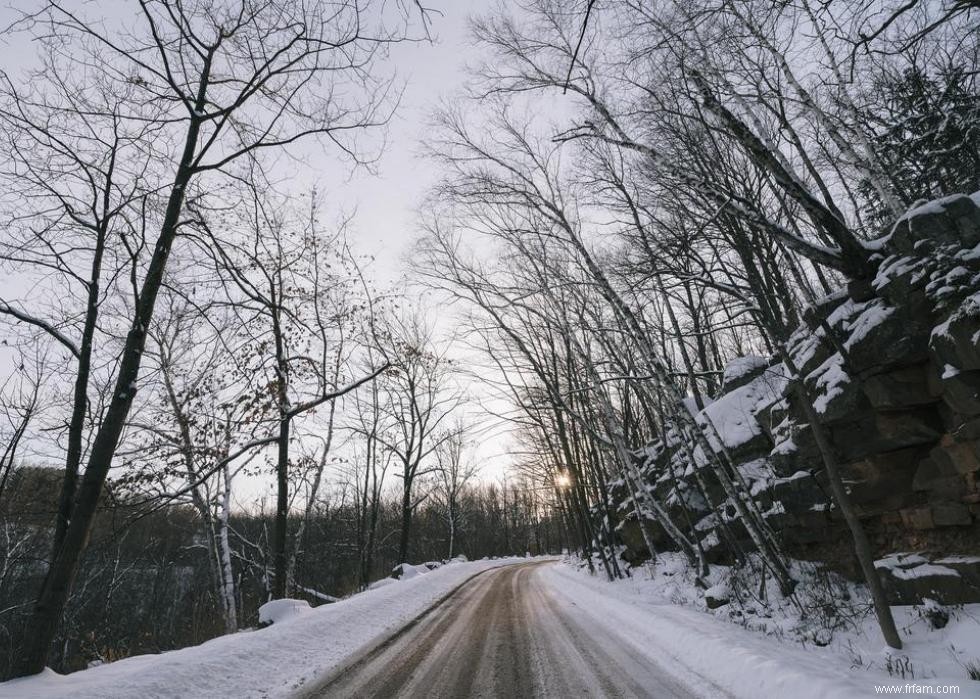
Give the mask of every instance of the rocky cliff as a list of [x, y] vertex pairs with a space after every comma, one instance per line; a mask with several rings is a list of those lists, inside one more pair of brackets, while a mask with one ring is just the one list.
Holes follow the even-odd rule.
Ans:
[[[804, 322], [788, 341], [789, 353], [800, 372], [816, 410], [833, 439], [853, 501], [876, 548], [879, 570], [896, 602], [911, 603], [928, 596], [949, 603], [980, 599], [980, 193], [973, 196], [954, 196], [918, 207], [899, 220], [889, 235], [873, 243], [878, 271], [873, 281], [853, 284], [815, 303], [803, 313]], [[776, 359], [743, 356], [726, 367], [722, 389], [710, 404], [695, 413], [698, 421], [723, 444], [738, 478], [742, 479], [791, 557], [822, 561], [844, 574], [856, 575], [848, 531], [831, 499], [812, 434], [795, 399], [788, 395], [788, 370]], [[710, 559], [725, 561], [744, 543], [734, 511], [701, 454], [685, 449], [671, 433], [638, 454], [653, 489], [671, 506], [678, 521], [693, 517], [692, 525]], [[642, 558], [647, 554], [636, 524], [625, 517], [619, 528], [629, 557]], [[666, 535], [657, 542], [668, 547]]]

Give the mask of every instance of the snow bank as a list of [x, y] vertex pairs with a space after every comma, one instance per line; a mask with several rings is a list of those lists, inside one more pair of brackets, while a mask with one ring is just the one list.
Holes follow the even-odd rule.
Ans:
[[288, 623], [274, 623], [265, 629], [245, 631], [216, 638], [201, 645], [154, 655], [137, 656], [63, 676], [48, 670], [35, 676], [0, 683], [0, 699], [36, 699], [61, 698], [86, 699], [204, 697], [212, 698], [283, 697], [331, 672], [362, 648], [376, 644], [393, 633], [474, 574], [503, 565], [527, 562], [524, 558], [452, 563], [403, 581], [397, 581], [322, 607], [300, 611], [295, 600], [284, 600], [264, 606], [266, 617], [274, 622], [288, 619]]
[[305, 600], [289, 599], [285, 599], [273, 600], [262, 605], [259, 609], [259, 621], [260, 625], [267, 625], [275, 623], [282, 623], [312, 610], [309, 603]]
[[[920, 610], [914, 607], [893, 608], [906, 646], [900, 653], [886, 648], [875, 629], [873, 617], [868, 615], [859, 628], [838, 632], [832, 645], [823, 648], [776, 633], [767, 635], [736, 625], [698, 609], [676, 604], [687, 584], [658, 570], [659, 579], [650, 579], [638, 568], [632, 578], [611, 583], [569, 565], [554, 565], [540, 571], [552, 595], [562, 603], [571, 604], [592, 623], [619, 637], [637, 652], [652, 657], [685, 684], [703, 690], [706, 696], [714, 696], [713, 688], [722, 687], [734, 697], [792, 697], [796, 699], [845, 699], [876, 695], [875, 685], [957, 685], [960, 696], [980, 696], [980, 684], [968, 679], [964, 665], [980, 657], [980, 604], [952, 610], [953, 618], [944, 630], [929, 629]], [[908, 674], [898, 674], [901, 666]]]
[[386, 578], [382, 578], [370, 584], [368, 587], [371, 590], [377, 589], [398, 583], [400, 581], [397, 579], [388, 577]]
[[396, 567], [396, 571], [397, 579], [404, 581], [409, 580], [418, 576], [426, 574], [433, 569], [427, 564], [414, 565], [407, 563], [403, 563]]

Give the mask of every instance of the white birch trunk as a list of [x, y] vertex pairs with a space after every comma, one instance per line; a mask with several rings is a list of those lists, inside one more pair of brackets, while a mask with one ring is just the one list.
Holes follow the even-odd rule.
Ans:
[[226, 463], [223, 470], [224, 479], [221, 506], [218, 522], [218, 547], [220, 552], [221, 570], [221, 584], [220, 588], [226, 633], [232, 633], [238, 631], [236, 592], [229, 536], [229, 520], [231, 503], [232, 479], [229, 467]]

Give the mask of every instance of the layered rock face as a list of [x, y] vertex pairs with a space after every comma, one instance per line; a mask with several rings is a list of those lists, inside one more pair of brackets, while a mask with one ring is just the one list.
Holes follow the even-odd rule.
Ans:
[[[872, 282], [851, 285], [809, 307], [787, 346], [816, 410], [831, 435], [851, 497], [875, 546], [881, 573], [896, 602], [911, 603], [927, 596], [949, 603], [980, 600], [980, 550], [980, 193], [935, 201], [907, 213], [886, 238], [876, 242], [878, 273]], [[789, 377], [782, 362], [743, 356], [727, 367], [722, 392], [695, 416], [725, 447], [728, 457], [790, 556], [823, 562], [845, 574], [857, 575], [847, 530], [830, 497], [819, 453], [800, 406], [788, 391]], [[692, 524], [709, 556], [724, 562], [743, 541], [737, 519], [701, 453], [684, 448], [673, 434], [647, 448], [641, 455], [652, 485], [683, 522], [682, 499], [697, 520]], [[646, 555], [635, 525], [625, 520], [619, 530], [632, 556]]]

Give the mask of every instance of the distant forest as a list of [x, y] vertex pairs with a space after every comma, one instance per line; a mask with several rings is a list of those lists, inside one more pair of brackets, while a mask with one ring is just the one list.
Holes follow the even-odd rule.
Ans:
[[[68, 671], [137, 654], [159, 652], [200, 643], [227, 631], [216, 581], [220, 581], [198, 512], [191, 506], [145, 507], [109, 492], [102, 504], [61, 636], [58, 670]], [[361, 510], [352, 489], [340, 489], [320, 499], [307, 516], [290, 518], [290, 531], [306, 528], [303, 547], [296, 559], [291, 595], [317, 606], [358, 591], [391, 574], [399, 560], [400, 506], [396, 496], [379, 500], [376, 531], [369, 532], [371, 513]], [[24, 466], [12, 472], [0, 501], [0, 530], [4, 539], [0, 561], [0, 599], [4, 602], [0, 649], [5, 669], [16, 659], [16, 639], [25, 632], [26, 615], [45, 570], [45, 552], [50, 546], [49, 523], [56, 510], [59, 475], [54, 469]], [[506, 483], [469, 484], [459, 497], [452, 555], [474, 558], [559, 552], [568, 544], [562, 523], [522, 486]], [[270, 598], [271, 566], [268, 555], [273, 518], [270, 514], [235, 512], [230, 516], [235, 600], [242, 628], [258, 624], [258, 607]], [[445, 509], [434, 500], [418, 507], [408, 558], [417, 562], [446, 560], [450, 553], [450, 534]]]

